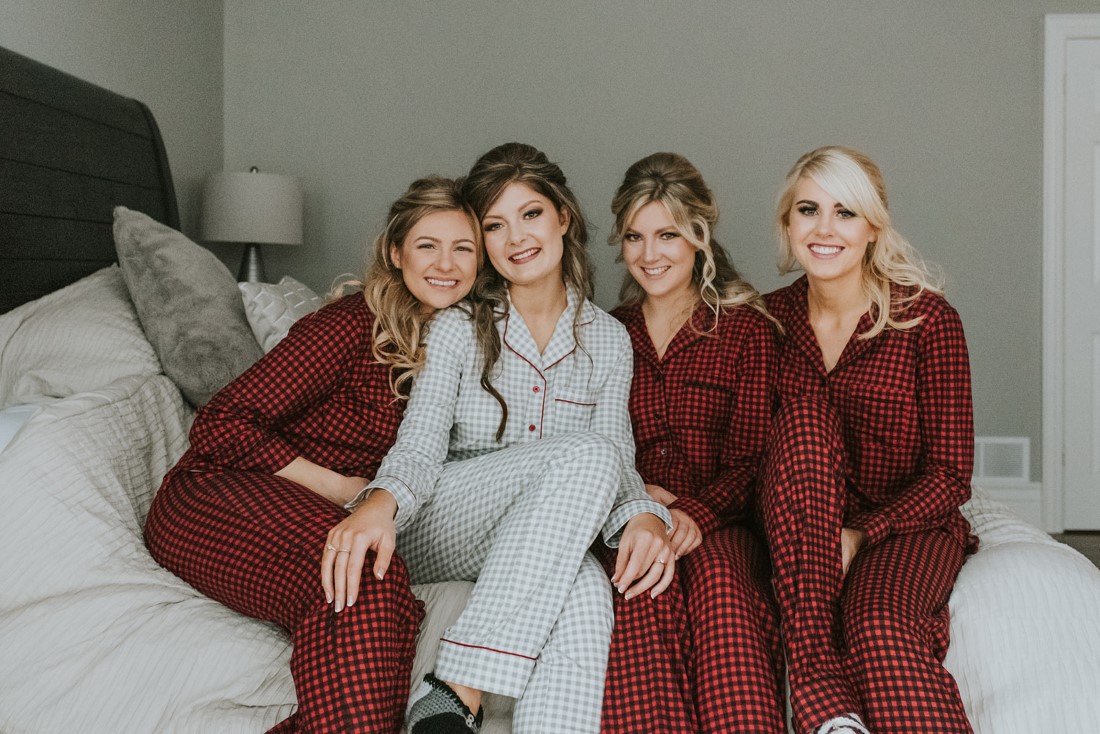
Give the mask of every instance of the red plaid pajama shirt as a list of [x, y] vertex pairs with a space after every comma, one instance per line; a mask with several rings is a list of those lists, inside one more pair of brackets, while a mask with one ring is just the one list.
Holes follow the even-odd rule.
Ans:
[[290, 633], [293, 646], [291, 665], [298, 701], [297, 713], [272, 731], [289, 732], [398, 731], [402, 721], [423, 605], [411, 594], [406, 568], [396, 555], [383, 582], [372, 577], [370, 559], [364, 566], [361, 596], [357, 603], [336, 615], [326, 602], [320, 582], [320, 560], [329, 530], [348, 515], [343, 508], [274, 473], [299, 456], [347, 476], [372, 478], [395, 437], [404, 406], [390, 391], [389, 368], [376, 362], [370, 350], [373, 318], [361, 294], [351, 294], [300, 320], [271, 352], [217, 394], [198, 412], [190, 433], [191, 447], [166, 477], [152, 505], [146, 524], [146, 542], [157, 561], [205, 594], [248, 616], [278, 623]]
[[[971, 732], [953, 679], [941, 664], [948, 646], [948, 597], [966, 554], [977, 547], [959, 508], [969, 497], [973, 455], [970, 373], [966, 344], [958, 313], [939, 295], [925, 291], [898, 314], [901, 320], [923, 318], [917, 326], [903, 331], [889, 329], [870, 339], [857, 338], [872, 326], [871, 314], [864, 315], [834, 368], [827, 372], [808, 315], [806, 278], [766, 296], [769, 309], [784, 326], [777, 383], [779, 406], [767, 452], [760, 501], [770, 548], [788, 663], [796, 731], [805, 732], [840, 714], [859, 713], [873, 732]], [[844, 579], [841, 571], [840, 528], [864, 529], [867, 538]], [[896, 303], [915, 291], [894, 286]]]
[[[702, 303], [658, 360], [639, 305], [615, 311], [630, 333], [636, 359], [629, 407], [637, 449], [636, 466], [646, 483], [661, 486], [679, 498], [671, 507], [686, 512], [704, 533], [701, 546], [679, 560], [673, 585], [654, 601], [646, 593], [628, 601], [615, 595], [615, 620], [603, 711], [603, 732], [785, 732], [779, 622], [772, 597], [766, 552], [752, 526], [756, 482], [771, 418], [775, 364], [775, 329], [758, 311], [743, 306], [722, 312], [715, 329], [715, 314]], [[605, 563], [613, 569], [614, 557], [605, 553]]]

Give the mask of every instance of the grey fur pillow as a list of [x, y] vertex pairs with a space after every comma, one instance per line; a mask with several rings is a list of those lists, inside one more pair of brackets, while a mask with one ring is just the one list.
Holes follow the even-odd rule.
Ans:
[[145, 333], [157, 354], [166, 375], [174, 381], [189, 402], [197, 407], [206, 403], [214, 393], [262, 357], [262, 351], [249, 326], [235, 279], [215, 255], [178, 232], [141, 213], [120, 206], [114, 209], [114, 239], [123, 276]]

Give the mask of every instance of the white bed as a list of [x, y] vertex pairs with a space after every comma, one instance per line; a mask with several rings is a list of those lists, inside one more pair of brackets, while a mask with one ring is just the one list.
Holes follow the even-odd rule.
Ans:
[[[162, 476], [186, 448], [186, 434], [194, 412], [184, 398], [241, 366], [222, 365], [221, 373], [199, 375], [186, 367], [189, 359], [210, 345], [179, 342], [196, 336], [161, 320], [178, 316], [193, 318], [193, 332], [232, 320], [217, 304], [235, 300], [235, 316], [250, 342], [219, 351], [242, 355], [258, 349], [231, 275], [227, 300], [196, 298], [197, 307], [168, 304], [151, 287], [174, 283], [169, 296], [209, 282], [170, 270], [202, 250], [167, 231], [146, 228], [136, 237], [139, 257], [123, 256], [122, 267], [101, 268], [112, 261], [111, 206], [120, 202], [174, 224], [175, 200], [151, 116], [155, 174], [133, 173], [136, 184], [112, 182], [95, 164], [97, 145], [117, 148], [117, 135], [57, 164], [58, 153], [74, 143], [51, 138], [58, 108], [70, 104], [77, 119], [93, 117], [109, 107], [100, 96], [110, 94], [0, 49], [0, 118], [9, 124], [0, 146], [0, 172], [13, 185], [0, 187], [0, 431], [6, 425], [10, 441], [0, 449], [0, 733], [261, 732], [288, 716], [295, 704], [286, 636], [274, 626], [242, 617], [199, 594], [152, 561], [142, 542], [142, 521]], [[965, 705], [977, 734], [1082, 733], [1100, 731], [1100, 572], [1076, 552], [1014, 517], [977, 490], [967, 510], [983, 548], [965, 564], [951, 600], [952, 642], [946, 665], [957, 676]], [[469, 584], [447, 584], [416, 589], [429, 605], [421, 635], [414, 677], [430, 667], [439, 635], [463, 605]], [[485, 734], [508, 731], [508, 701], [489, 698]], [[47, 241], [46, 251], [72, 259], [30, 264], [20, 247]], [[71, 242], [77, 217], [87, 217], [87, 241]], [[36, 148], [41, 154], [32, 166], [19, 158]], [[46, 183], [43, 166], [62, 166]], [[47, 103], [36, 99], [55, 88], [59, 96]], [[78, 215], [75, 208], [90, 202], [96, 210]], [[130, 126], [133, 114], [110, 113]], [[15, 201], [28, 213], [10, 215]]]
[[[279, 629], [241, 616], [204, 597], [160, 567], [148, 555], [141, 536], [144, 515], [162, 476], [184, 449], [192, 411], [170, 379], [134, 357], [132, 374], [106, 374], [107, 383], [62, 396], [41, 396], [0, 457], [0, 618], [0, 732], [259, 732], [287, 717], [294, 704], [287, 639]], [[965, 564], [951, 600], [953, 642], [946, 663], [959, 682], [968, 713], [978, 734], [1096, 731], [1100, 726], [1100, 572], [1078, 553], [1023, 522], [978, 490], [966, 511], [982, 541], [982, 549]], [[0, 333], [16, 318], [46, 353], [51, 331], [63, 342], [56, 350], [134, 353], [136, 317], [117, 333], [122, 342], [81, 344], [69, 328], [56, 329], [23, 315], [34, 303], [0, 317]], [[431, 607], [417, 662], [418, 674], [429, 666], [438, 634], [460, 609], [469, 586], [459, 584], [418, 588]], [[77, 304], [123, 298], [121, 273], [114, 268], [95, 274], [51, 298]], [[494, 700], [486, 731], [507, 731], [507, 710]], [[56, 319], [64, 308], [43, 309]]]

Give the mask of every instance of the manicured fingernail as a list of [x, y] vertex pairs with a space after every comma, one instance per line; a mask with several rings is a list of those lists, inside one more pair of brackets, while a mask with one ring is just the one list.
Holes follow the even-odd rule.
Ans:
[[333, 599], [332, 595], [326, 592], [325, 597], [326, 595], [326, 602], [331, 604], [333, 600]]
[[621, 585], [616, 587], [618, 592], [621, 593], [625, 592], [624, 591], [624, 585]]
[[384, 577], [384, 571], [376, 571], [376, 577], [381, 581]]
[[626, 594], [624, 597], [625, 600], [629, 600], [633, 598], [635, 595], [634, 591], [630, 593]]
[[616, 575], [614, 576], [612, 576], [611, 579], [610, 579], [613, 584], [617, 584], [618, 580], [618, 576]]
[[342, 603], [338, 602], [337, 601], [334, 608], [334, 612], [337, 613], [341, 612], [341, 611], [343, 607]]

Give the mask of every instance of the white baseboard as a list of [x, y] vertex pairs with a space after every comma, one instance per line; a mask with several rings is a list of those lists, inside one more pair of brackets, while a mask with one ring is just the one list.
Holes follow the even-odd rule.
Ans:
[[992, 498], [1006, 505], [1023, 520], [1039, 528], [1044, 528], [1042, 514], [1042, 485], [1037, 482], [1011, 482], [1003, 480], [986, 479], [975, 480], [976, 484], [988, 492]]

